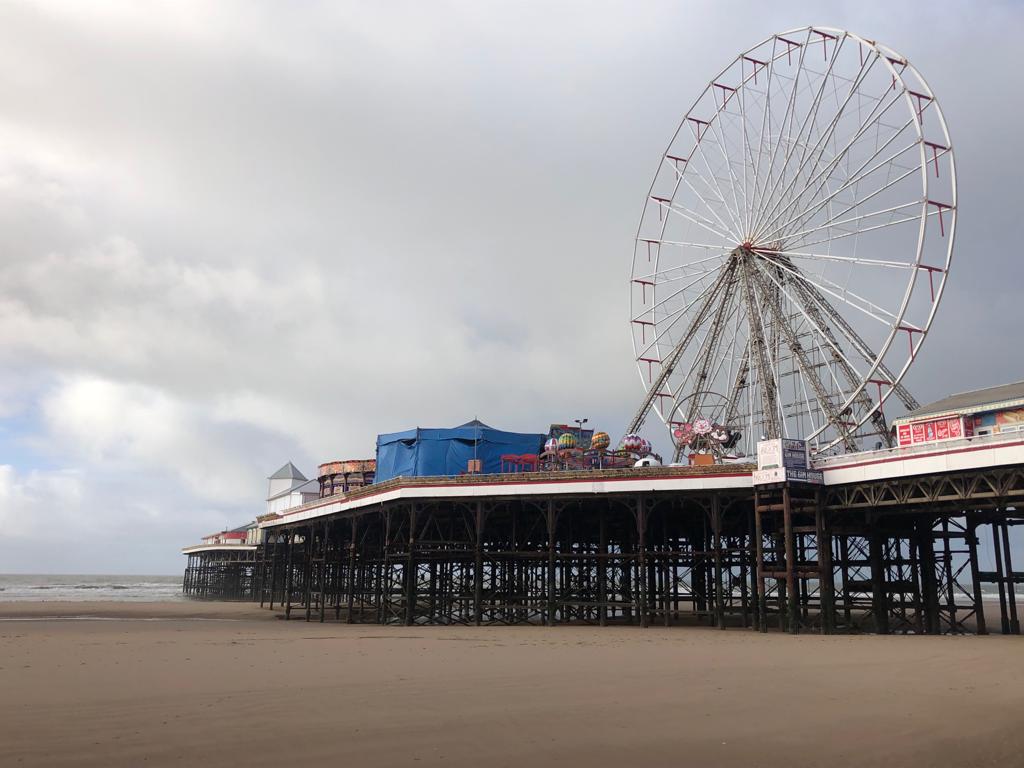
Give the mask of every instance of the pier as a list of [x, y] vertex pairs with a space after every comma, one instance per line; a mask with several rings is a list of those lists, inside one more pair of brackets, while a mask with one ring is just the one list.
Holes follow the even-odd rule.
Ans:
[[[287, 619], [367, 623], [482, 624], [706, 625], [792, 632], [957, 633], [1020, 632], [1015, 597], [1024, 576], [1013, 564], [1008, 530], [1024, 521], [1017, 509], [1024, 491], [1024, 438], [1007, 436], [967, 439], [944, 444], [842, 455], [819, 462], [825, 482], [820, 486], [791, 482], [754, 486], [752, 464], [446, 477], [398, 478], [362, 488], [342, 498], [320, 499], [259, 523], [266, 539], [255, 555], [255, 598]], [[984, 571], [979, 564], [979, 545], [993, 543], [996, 567]], [[996, 611], [985, 609], [982, 585], [995, 584], [1000, 595]]]

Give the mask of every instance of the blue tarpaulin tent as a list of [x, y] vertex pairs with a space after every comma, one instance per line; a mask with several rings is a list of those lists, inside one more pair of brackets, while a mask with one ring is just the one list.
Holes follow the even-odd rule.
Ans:
[[381, 482], [399, 476], [447, 476], [465, 473], [471, 459], [480, 459], [482, 473], [501, 472], [501, 456], [505, 454], [535, 454], [540, 453], [546, 434], [504, 432], [475, 420], [457, 427], [448, 429], [429, 429], [417, 428], [401, 432], [377, 435], [377, 461], [375, 482]]

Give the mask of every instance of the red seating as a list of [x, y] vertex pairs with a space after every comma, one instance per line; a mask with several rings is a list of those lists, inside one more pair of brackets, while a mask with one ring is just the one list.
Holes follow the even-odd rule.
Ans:
[[521, 464], [519, 455], [513, 454], [505, 454], [500, 456], [502, 468], [502, 472], [516, 472], [520, 471]]
[[537, 471], [539, 466], [540, 460], [538, 454], [524, 454], [519, 457], [520, 464], [522, 471]]

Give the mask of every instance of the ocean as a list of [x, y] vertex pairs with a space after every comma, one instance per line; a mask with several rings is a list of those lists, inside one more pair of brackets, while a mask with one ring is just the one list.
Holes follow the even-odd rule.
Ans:
[[54, 575], [32, 574], [0, 574], [0, 601], [6, 602], [15, 601], [142, 601], [161, 602], [182, 600], [182, 575]]

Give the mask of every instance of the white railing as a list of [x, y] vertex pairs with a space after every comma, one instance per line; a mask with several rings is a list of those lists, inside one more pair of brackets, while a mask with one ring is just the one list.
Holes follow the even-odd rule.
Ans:
[[891, 457], [910, 458], [916, 455], [953, 450], [960, 448], [977, 446], [996, 447], [1002, 443], [1015, 442], [1024, 439], [1024, 432], [1006, 432], [997, 434], [954, 439], [900, 448], [890, 448], [824, 457], [812, 457], [811, 464], [816, 469], [826, 469], [833, 466], [872, 461]]

